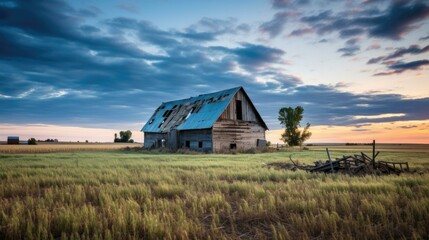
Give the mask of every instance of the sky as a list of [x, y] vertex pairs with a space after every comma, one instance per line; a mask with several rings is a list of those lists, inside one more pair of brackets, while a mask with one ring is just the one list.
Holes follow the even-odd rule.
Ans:
[[206, 0], [124, 0], [120, 1], [78, 0], [70, 1], [48, 0], [0, 0], [0, 141], [11, 135], [19, 135], [23, 139], [31, 137], [38, 139], [55, 138], [61, 141], [112, 141], [115, 132], [130, 129], [136, 141], [143, 142], [143, 135], [140, 130], [158, 106], [164, 102], [222, 90], [239, 86], [243, 86], [268, 126], [267, 139], [275, 143], [279, 140], [282, 127], [277, 119], [279, 108], [284, 107], [304, 106], [304, 118], [302, 124], [311, 123], [313, 135], [309, 142], [368, 142], [375, 138], [378, 142], [400, 143], [429, 143], [429, 5], [428, 1], [374, 0], [357, 1], [265, 0]]

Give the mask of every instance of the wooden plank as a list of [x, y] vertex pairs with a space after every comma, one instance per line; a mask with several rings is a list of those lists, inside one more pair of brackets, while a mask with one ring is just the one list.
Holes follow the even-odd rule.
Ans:
[[257, 123], [253, 122], [248, 122], [229, 120], [220, 120], [214, 124], [213, 129], [213, 150], [216, 152], [229, 150], [230, 144], [236, 144], [237, 149], [246, 149], [253, 148], [257, 147], [257, 139], [265, 139], [265, 129]]

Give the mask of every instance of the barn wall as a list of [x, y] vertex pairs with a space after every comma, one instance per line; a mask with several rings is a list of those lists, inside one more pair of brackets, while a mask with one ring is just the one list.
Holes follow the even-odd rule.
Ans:
[[20, 142], [19, 138], [8, 138], [7, 140], [7, 144], [20, 144]]
[[232, 99], [225, 111], [224, 111], [220, 117], [220, 119], [224, 119], [237, 120], [236, 111], [236, 100], [241, 100], [242, 102], [242, 120], [245, 121], [260, 121], [257, 117], [253, 107], [252, 106], [249, 99], [245, 96], [245, 93], [241, 90], [237, 92], [237, 93]]
[[[212, 136], [211, 129], [206, 129], [202, 130], [192, 130], [180, 131], [179, 134], [179, 148], [186, 148], [186, 141], [190, 141], [190, 150], [197, 151], [211, 152], [212, 150]], [[202, 142], [202, 148], [199, 147], [199, 142]]]
[[257, 147], [257, 140], [261, 139], [265, 140], [265, 128], [261, 126], [258, 122], [241, 121], [229, 120], [218, 120], [213, 127], [213, 152], [219, 152], [226, 151], [230, 150], [230, 144], [236, 144], [236, 148], [240, 150], [248, 149]]
[[145, 132], [144, 135], [144, 147], [147, 148], [155, 148], [162, 147], [162, 139], [165, 139], [164, 146], [166, 146], [167, 136], [167, 134], [163, 133], [155, 133]]

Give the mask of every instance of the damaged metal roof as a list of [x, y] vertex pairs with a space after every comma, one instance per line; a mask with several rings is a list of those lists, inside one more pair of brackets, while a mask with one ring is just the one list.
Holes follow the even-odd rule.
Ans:
[[146, 132], [168, 132], [173, 129], [182, 130], [204, 129], [211, 128], [219, 117], [227, 107], [232, 97], [242, 88], [240, 87], [230, 89], [180, 100], [162, 103], [160, 107], [158, 107], [153, 115], [144, 126], [141, 131]]

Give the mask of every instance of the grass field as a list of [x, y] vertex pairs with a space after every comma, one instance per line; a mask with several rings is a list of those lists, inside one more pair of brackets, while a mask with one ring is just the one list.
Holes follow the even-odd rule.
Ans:
[[[409, 161], [411, 168], [426, 173], [382, 176], [353, 177], [337, 174], [330, 175], [269, 169], [263, 166], [270, 162], [287, 161], [290, 154], [302, 163], [311, 163], [315, 160], [326, 159], [325, 149], [315, 147], [308, 151], [281, 152], [258, 154], [214, 155], [153, 154], [118, 151], [82, 151], [55, 153], [0, 154], [0, 239], [215, 239], [424, 239], [429, 238], [429, 167], [429, 157], [426, 147], [417, 147], [413, 150], [401, 151], [382, 151], [379, 158], [385, 160]], [[369, 154], [371, 147], [363, 146], [343, 149], [330, 146], [332, 158], [355, 153], [362, 150]]]
[[137, 147], [142, 146], [142, 144], [136, 143], [46, 143], [42, 142], [35, 145], [14, 145], [0, 144], [0, 153], [7, 153], [11, 154], [20, 153], [43, 153], [64, 152], [87, 151], [100, 150], [104, 151], [117, 150], [127, 147]]

